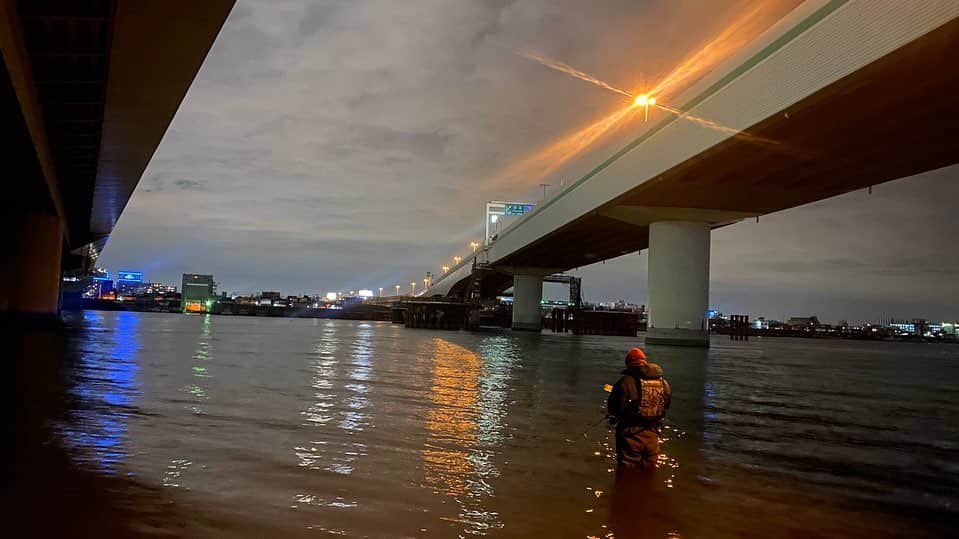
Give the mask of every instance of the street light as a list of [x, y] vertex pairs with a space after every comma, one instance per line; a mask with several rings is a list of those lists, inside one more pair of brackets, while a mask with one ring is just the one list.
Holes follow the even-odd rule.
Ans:
[[443, 266], [442, 269], [443, 273], [449, 273], [447, 272], [451, 269], [450, 268], [449, 266]]
[[395, 285], [396, 296], [399, 298], [401, 285], [397, 284], [398, 285]]
[[379, 297], [382, 297], [383, 293], [383, 287], [379, 287], [378, 292], [379, 290]]
[[469, 243], [471, 247], [473, 252], [475, 253], [480, 243], [473, 241]]
[[415, 282], [411, 282], [411, 296], [415, 295], [415, 290], [416, 282], [414, 281]]
[[454, 256], [453, 259], [455, 264], [457, 265], [462, 261], [462, 257], [456, 256]]
[[648, 115], [649, 107], [656, 105], [656, 99], [645, 94], [643, 94], [636, 97], [634, 101], [634, 106], [643, 107], [644, 109], [644, 121], [648, 121]]

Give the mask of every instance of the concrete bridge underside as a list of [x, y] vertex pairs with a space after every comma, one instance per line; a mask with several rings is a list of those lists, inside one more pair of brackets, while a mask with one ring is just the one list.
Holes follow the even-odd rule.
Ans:
[[233, 5], [234, 0], [78, 0], [70, 2], [47, 0], [0, 0], [0, 117], [5, 133], [3, 215], [0, 226], [4, 246], [0, 290], [0, 317], [46, 317], [58, 314], [61, 269], [79, 269], [103, 247]]
[[[682, 95], [686, 111], [712, 119], [730, 118], [726, 125], [744, 126], [744, 136], [720, 136], [678, 118], [665, 119], [601, 165], [499, 235], [499, 239], [475, 256], [492, 267], [519, 267], [567, 270], [649, 248], [650, 328], [646, 342], [708, 346], [707, 320], [710, 230], [747, 218], [790, 208], [957, 163], [959, 156], [959, 71], [955, 66], [954, 51], [959, 49], [959, 6], [945, 2], [928, 4], [921, 13], [914, 5], [884, 1], [807, 2], [745, 55]], [[447, 291], [472, 261], [472, 256], [450, 272], [451, 282], [437, 281], [430, 293]], [[826, 81], [794, 100], [788, 95], [806, 76]], [[773, 112], [743, 124], [752, 102]], [[666, 167], [655, 161], [673, 159]]]

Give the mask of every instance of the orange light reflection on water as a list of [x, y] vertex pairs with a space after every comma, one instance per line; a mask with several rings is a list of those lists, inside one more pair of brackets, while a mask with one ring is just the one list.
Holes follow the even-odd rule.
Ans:
[[469, 477], [475, 472], [474, 465], [470, 462], [468, 449], [475, 444], [477, 436], [477, 421], [478, 381], [480, 369], [480, 358], [469, 350], [442, 339], [434, 339], [434, 357], [433, 382], [430, 391], [430, 399], [433, 404], [426, 417], [428, 439], [423, 453], [425, 480], [429, 486], [452, 497], [465, 495]]
[[464, 347], [436, 337], [433, 341], [433, 374], [430, 395], [431, 407], [426, 417], [427, 440], [423, 452], [425, 484], [438, 494], [443, 494], [455, 500], [459, 506], [459, 514], [454, 517], [439, 517], [443, 520], [463, 525], [465, 534], [482, 534], [502, 527], [498, 514], [484, 507], [484, 501], [493, 494], [488, 482], [488, 478], [496, 475], [495, 469], [490, 462], [491, 456], [483, 446], [494, 441], [496, 429], [490, 425], [489, 408], [493, 405], [484, 394], [488, 389], [488, 380], [481, 380], [481, 374], [488, 376], [490, 372], [484, 372], [484, 359]]

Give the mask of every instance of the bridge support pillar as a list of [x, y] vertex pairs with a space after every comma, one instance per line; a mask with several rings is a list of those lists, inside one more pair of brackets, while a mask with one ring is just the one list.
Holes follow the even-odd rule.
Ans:
[[512, 321], [512, 330], [541, 331], [542, 327], [542, 317], [541, 306], [543, 286], [543, 279], [542, 275], [520, 274], [514, 274]]
[[63, 244], [63, 223], [61, 218], [55, 215], [38, 212], [28, 213], [12, 213], [0, 218], [0, 236], [3, 242], [2, 268], [0, 272], [0, 317], [53, 318], [59, 314], [61, 275], [61, 259]]
[[709, 280], [710, 225], [706, 223], [683, 221], [662, 221], [652, 223], [649, 228], [648, 284], [649, 290], [649, 319], [646, 343], [685, 346], [709, 347], [708, 322]]

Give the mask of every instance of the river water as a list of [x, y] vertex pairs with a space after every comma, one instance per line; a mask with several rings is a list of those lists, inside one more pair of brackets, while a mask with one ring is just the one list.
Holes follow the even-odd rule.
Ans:
[[617, 477], [609, 433], [601, 422], [604, 384], [617, 380], [625, 351], [643, 340], [612, 337], [490, 332], [432, 332], [373, 322], [86, 311], [72, 315], [53, 350], [60, 354], [59, 383], [51, 392], [56, 404], [39, 421], [38, 434], [22, 438], [21, 445], [38, 442], [16, 466], [14, 518], [34, 530], [69, 535], [440, 537], [595, 537], [946, 536], [959, 512], [959, 346], [768, 338], [736, 343], [716, 336], [709, 351], [649, 346], [647, 355], [663, 367], [675, 394], [664, 434], [662, 465], [653, 476]]

